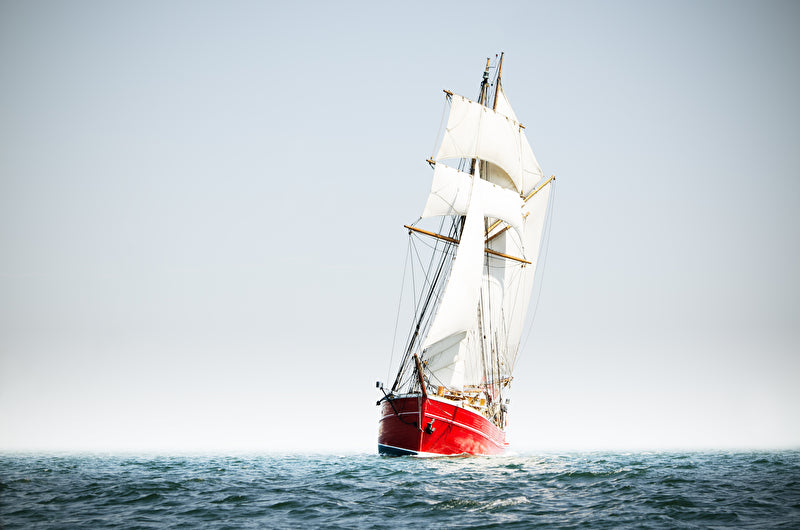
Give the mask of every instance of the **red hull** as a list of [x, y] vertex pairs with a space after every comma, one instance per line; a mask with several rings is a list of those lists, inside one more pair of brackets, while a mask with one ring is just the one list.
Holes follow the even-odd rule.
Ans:
[[495, 455], [503, 453], [506, 445], [504, 432], [480, 414], [470, 409], [436, 399], [414, 396], [382, 401], [378, 440], [380, 454], [403, 455], [428, 454], [433, 455]]

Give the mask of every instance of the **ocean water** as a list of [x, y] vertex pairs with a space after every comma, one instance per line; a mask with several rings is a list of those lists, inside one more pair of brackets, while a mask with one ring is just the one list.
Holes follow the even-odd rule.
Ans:
[[187, 527], [196, 528], [398, 528], [409, 527], [438, 528], [800, 528], [800, 451], [738, 453], [598, 453], [509, 455], [500, 457], [444, 458], [382, 457], [375, 455], [156, 456], [0, 454], [0, 528], [27, 528]]

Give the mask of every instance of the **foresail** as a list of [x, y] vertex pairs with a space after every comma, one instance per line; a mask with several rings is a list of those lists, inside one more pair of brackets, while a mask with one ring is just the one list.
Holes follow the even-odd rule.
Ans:
[[[422, 217], [424, 218], [443, 215], [466, 215], [473, 183], [473, 176], [442, 164], [436, 164], [434, 171], [432, 186]], [[503, 220], [513, 227], [521, 236], [523, 223], [522, 211], [523, 201], [519, 194], [482, 179], [478, 178], [475, 193], [480, 194], [484, 216]]]
[[459, 245], [448, 281], [440, 304], [423, 345], [423, 358], [427, 363], [427, 368], [438, 384], [449, 387], [456, 388], [463, 386], [465, 380], [469, 380], [473, 356], [471, 352], [477, 342], [475, 337], [477, 312], [484, 261], [484, 216], [481, 198], [481, 194], [476, 192], [479, 178], [476, 174], [472, 184], [467, 214]]
[[437, 161], [456, 158], [476, 158], [490, 162], [502, 168], [510, 177], [518, 191], [529, 189], [542, 178], [543, 174], [535, 158], [521, 126], [517, 121], [461, 96], [454, 94], [451, 98], [451, 109], [442, 143], [436, 157]]

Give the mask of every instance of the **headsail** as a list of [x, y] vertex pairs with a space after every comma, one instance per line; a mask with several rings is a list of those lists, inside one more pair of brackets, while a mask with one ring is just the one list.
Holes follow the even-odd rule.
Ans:
[[477, 326], [475, 317], [480, 296], [480, 289], [484, 259], [484, 231], [482, 197], [479, 191], [479, 177], [477, 173], [472, 179], [472, 185], [467, 213], [457, 254], [439, 307], [422, 347], [430, 371], [441, 385], [456, 388], [463, 386], [465, 380], [471, 380], [474, 376], [469, 369], [474, 366], [475, 335]]

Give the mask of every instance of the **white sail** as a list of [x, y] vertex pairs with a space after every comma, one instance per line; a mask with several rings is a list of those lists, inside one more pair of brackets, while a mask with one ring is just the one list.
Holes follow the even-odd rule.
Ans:
[[[521, 190], [525, 192], [530, 190], [535, 182], [537, 182], [544, 176], [536, 159], [523, 129], [520, 132], [521, 140], [520, 144], [523, 170], [529, 176], [533, 176], [533, 181], [527, 177]], [[496, 102], [494, 111], [498, 114], [519, 122], [502, 87], [502, 83], [498, 81]], [[494, 179], [487, 176], [487, 180], [494, 182], [501, 183], [502, 179], [498, 178]]]
[[[477, 159], [475, 177], [442, 163], [435, 163], [432, 186], [422, 217], [446, 215], [466, 216], [457, 253], [439, 304], [422, 344], [422, 355], [431, 384], [458, 390], [466, 386], [495, 385], [512, 376], [533, 285], [549, 196], [549, 187], [544, 187], [526, 202], [519, 195], [526, 196], [544, 179], [540, 168], [502, 88], [498, 85], [497, 112], [460, 96], [452, 96], [452, 104], [446, 132], [436, 160], [456, 158]], [[523, 258], [531, 263], [524, 264], [507, 256]], [[489, 225], [494, 226], [487, 235], [484, 229]], [[487, 248], [500, 254], [485, 254]]]
[[436, 161], [457, 158], [477, 158], [496, 164], [508, 174], [518, 191], [529, 189], [542, 178], [543, 174], [535, 158], [521, 126], [517, 121], [461, 96], [453, 95], [449, 117], [442, 143], [436, 157]]
[[494, 250], [512, 255], [525, 249], [525, 258], [532, 264], [523, 266], [506, 262], [504, 266], [490, 267], [491, 273], [503, 287], [502, 314], [492, 313], [492, 328], [502, 328], [502, 347], [498, 348], [499, 363], [506, 371], [504, 376], [510, 376], [515, 363], [532, 289], [538, 260], [550, 191], [549, 185], [543, 188], [526, 202], [522, 212], [527, 215], [524, 220], [524, 237], [521, 241], [514, 232], [507, 231], [491, 241], [489, 247]]
[[489, 162], [484, 162], [483, 176], [487, 181], [505, 188], [516, 192], [517, 188], [510, 176], [500, 167]]
[[[471, 175], [442, 164], [436, 164], [434, 171], [432, 186], [425, 208], [421, 217], [425, 218], [434, 216], [449, 215], [466, 215], [469, 204], [469, 199], [474, 179]], [[522, 211], [523, 201], [519, 194], [481, 179], [477, 179], [477, 193], [480, 195], [484, 216], [504, 220], [522, 235]]]
[[442, 300], [423, 344], [423, 353], [428, 369], [439, 384], [453, 388], [462, 387], [465, 381], [473, 378], [472, 374], [466, 373], [473, 370], [475, 356], [470, 353], [476, 350], [475, 328], [484, 259], [484, 220], [481, 195], [478, 191], [479, 178], [476, 174], [473, 180], [466, 218], [459, 245], [448, 281], [443, 294]]
[[523, 211], [528, 214], [525, 220], [525, 239], [524, 244], [528, 251], [526, 255], [533, 264], [524, 268], [522, 273], [524, 285], [520, 289], [518, 296], [506, 298], [507, 312], [511, 313], [511, 325], [509, 329], [508, 340], [514, 351], [518, 349], [525, 317], [530, 300], [534, 277], [538, 263], [543, 231], [546, 219], [546, 214], [551, 188], [548, 184], [528, 201]]
[[497, 91], [495, 110], [497, 113], [505, 116], [515, 121], [519, 122], [502, 88], [502, 84], [498, 82]]
[[501, 378], [507, 376], [511, 369], [504, 354], [506, 342], [506, 330], [503, 301], [505, 288], [502, 282], [503, 273], [497, 274], [504, 268], [496, 266], [500, 263], [492, 258], [488, 258], [491, 265], [489, 272], [484, 274], [481, 290], [481, 314], [484, 343], [484, 352], [494, 352], [494, 356], [489, 356], [492, 371], [497, 372]]

